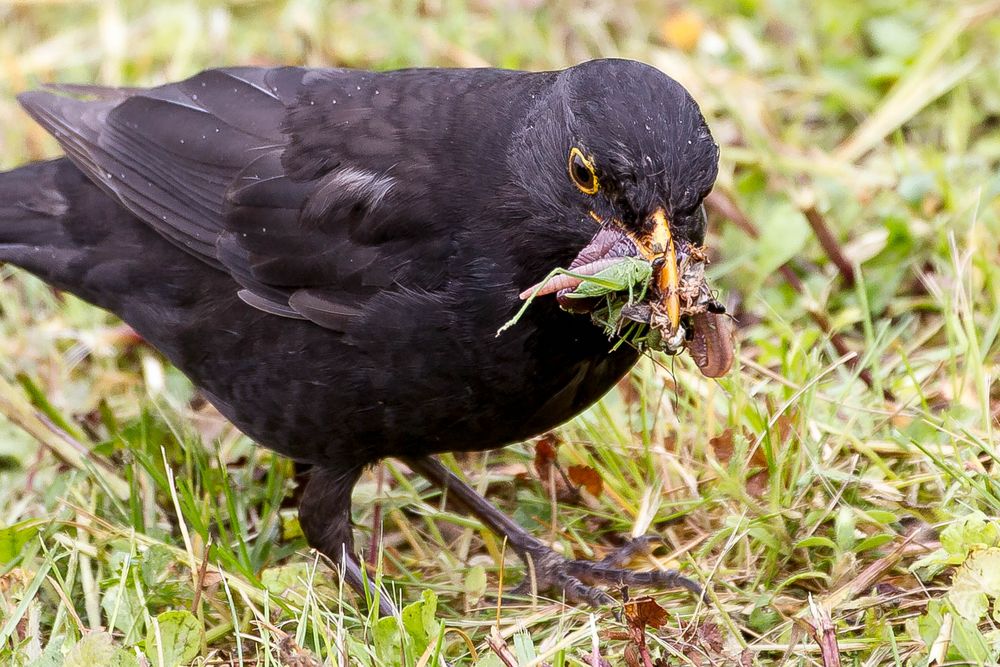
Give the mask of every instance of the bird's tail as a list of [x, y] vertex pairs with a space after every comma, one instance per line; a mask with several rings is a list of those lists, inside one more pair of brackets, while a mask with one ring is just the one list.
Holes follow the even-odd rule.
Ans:
[[37, 255], [64, 245], [65, 231], [63, 221], [68, 205], [56, 182], [59, 170], [65, 159], [48, 162], [37, 162], [0, 174], [0, 261], [13, 263], [33, 271], [38, 268]]
[[49, 282], [64, 283], [66, 266], [72, 260], [74, 252], [68, 238], [65, 220], [69, 205], [58, 181], [63, 170], [73, 169], [66, 159], [44, 162], [37, 162], [0, 174], [0, 263], [7, 262], [24, 268]]
[[123, 207], [117, 200], [109, 196], [66, 158], [29, 164], [0, 175], [0, 262], [18, 266], [34, 274], [48, 283], [118, 315], [138, 330], [151, 331], [165, 317], [184, 318], [205, 299], [234, 287], [228, 275], [217, 271], [205, 271], [205, 265], [189, 254], [182, 252]]

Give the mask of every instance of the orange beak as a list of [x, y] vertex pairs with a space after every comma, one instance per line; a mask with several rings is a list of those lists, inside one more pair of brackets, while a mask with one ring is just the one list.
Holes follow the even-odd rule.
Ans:
[[648, 261], [663, 260], [656, 281], [657, 287], [663, 301], [666, 313], [671, 325], [671, 334], [678, 330], [680, 318], [679, 278], [676, 251], [666, 214], [661, 207], [650, 216], [653, 226], [649, 235], [639, 240], [637, 245]]

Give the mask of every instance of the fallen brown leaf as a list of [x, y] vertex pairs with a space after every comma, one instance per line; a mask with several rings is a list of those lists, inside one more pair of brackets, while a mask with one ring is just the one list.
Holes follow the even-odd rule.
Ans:
[[556, 449], [559, 443], [557, 438], [554, 435], [546, 434], [539, 439], [535, 445], [535, 449], [534, 464], [536, 472], [541, 479], [548, 479], [549, 467], [555, 463], [556, 459]]
[[624, 608], [625, 619], [630, 628], [637, 628], [642, 630], [646, 627], [659, 628], [664, 626], [668, 618], [667, 611], [650, 596], [643, 596], [631, 600], [625, 603]]
[[594, 468], [583, 465], [573, 465], [568, 468], [568, 475], [570, 480], [576, 485], [585, 488], [593, 497], [599, 497], [603, 490], [603, 480], [600, 475]]

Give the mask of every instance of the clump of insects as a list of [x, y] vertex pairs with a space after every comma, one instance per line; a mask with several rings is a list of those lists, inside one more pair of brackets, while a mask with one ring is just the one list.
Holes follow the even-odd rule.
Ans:
[[[675, 329], [664, 304], [666, 295], [655, 294], [654, 279], [657, 272], [663, 269], [662, 258], [652, 261], [636, 256], [607, 257], [573, 269], [555, 268], [544, 280], [521, 294], [524, 303], [514, 317], [498, 330], [498, 335], [518, 322], [536, 297], [556, 293], [560, 304], [567, 310], [589, 312], [593, 321], [621, 344], [631, 344], [640, 349], [660, 350], [675, 355], [687, 346], [698, 326], [706, 323], [705, 314], [722, 315], [726, 308], [717, 301], [709, 289], [705, 277], [706, 256], [703, 248], [692, 246], [679, 247], [677, 295], [680, 303], [680, 323]], [[698, 362], [697, 349], [691, 349]]]

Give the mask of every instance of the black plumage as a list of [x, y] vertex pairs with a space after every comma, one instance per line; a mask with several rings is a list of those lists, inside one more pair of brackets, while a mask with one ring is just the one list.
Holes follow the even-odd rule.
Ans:
[[[146, 90], [69, 86], [21, 95], [22, 106], [57, 139], [69, 158], [34, 164], [0, 175], [0, 258], [120, 316], [188, 376], [226, 417], [258, 443], [316, 468], [302, 503], [302, 522], [311, 543], [337, 561], [350, 546], [349, 493], [362, 468], [386, 456], [404, 457], [474, 510], [480, 510], [433, 461], [416, 460], [438, 452], [495, 448], [536, 435], [571, 418], [606, 392], [638, 360], [636, 350], [615, 344], [586, 317], [563, 312], [553, 299], [539, 299], [519, 323], [497, 338], [496, 331], [519, 307], [518, 293], [558, 266], [567, 266], [596, 234], [601, 220], [641, 238], [655, 208], [665, 211], [674, 239], [700, 246], [705, 232], [700, 206], [716, 177], [718, 151], [697, 106], [679, 84], [653, 68], [632, 61], [599, 60], [556, 72], [426, 69], [377, 71], [239, 68], [207, 71], [181, 82]], [[588, 155], [601, 190], [585, 195], [567, 173], [567, 156], [574, 147]]]

